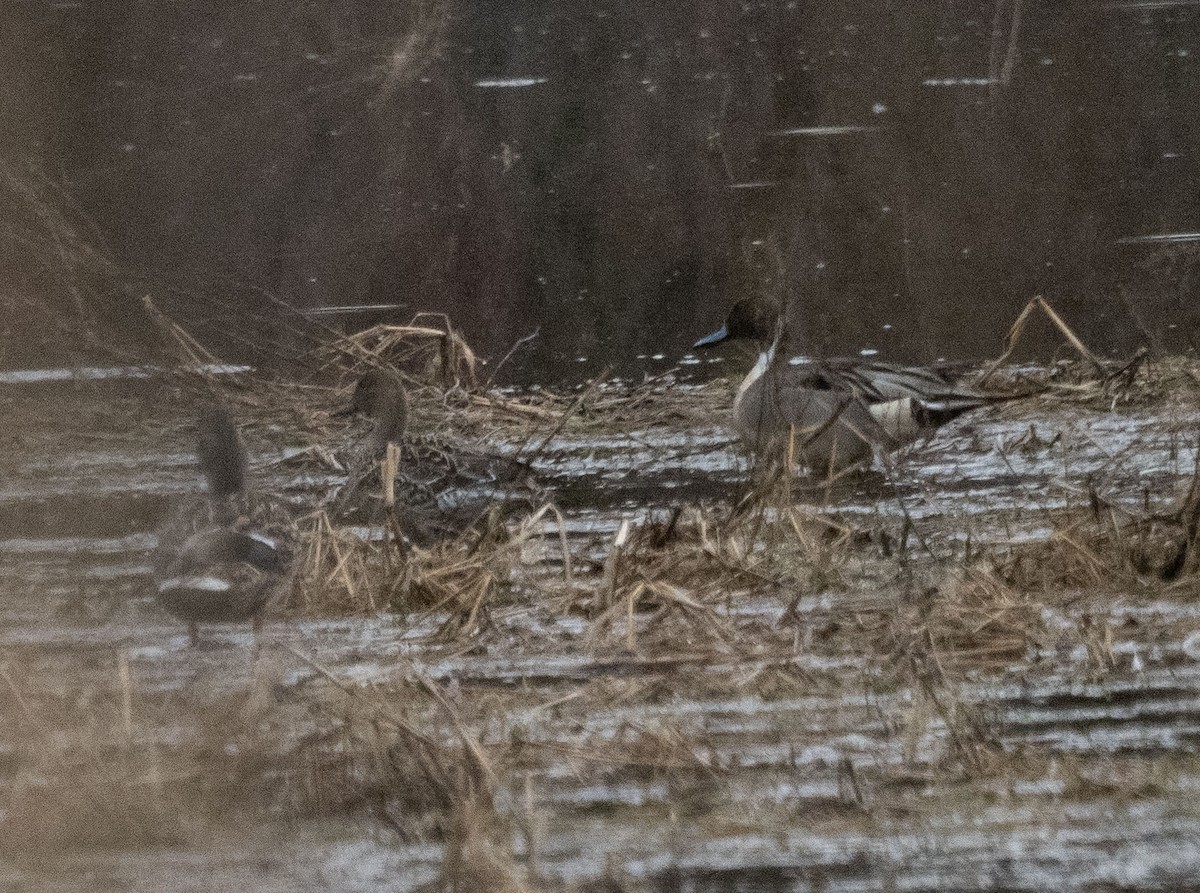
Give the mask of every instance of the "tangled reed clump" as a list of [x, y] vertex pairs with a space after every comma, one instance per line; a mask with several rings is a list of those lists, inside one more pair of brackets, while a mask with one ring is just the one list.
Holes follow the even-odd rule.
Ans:
[[1165, 510], [1153, 511], [1148, 502], [1141, 508], [1126, 507], [1102, 496], [1092, 483], [1087, 508], [1059, 514], [1054, 531], [1046, 538], [1014, 546], [995, 560], [996, 572], [1012, 586], [1022, 591], [1084, 586], [1139, 585], [1139, 580], [1185, 587], [1200, 567], [1200, 452], [1186, 494]]
[[445, 613], [447, 628], [469, 636], [479, 632], [487, 625], [488, 609], [502, 589], [519, 586], [528, 575], [530, 586], [539, 575], [525, 572], [524, 552], [544, 536], [542, 521], [555, 510], [548, 504], [510, 528], [487, 517], [456, 537], [422, 547], [407, 542], [393, 516], [376, 530], [377, 536], [368, 538], [336, 526], [325, 513], [315, 514], [288, 607], [308, 615], [373, 614], [383, 611]]
[[322, 350], [325, 366], [336, 365], [351, 377], [356, 378], [368, 370], [382, 365], [401, 370], [417, 381], [438, 381], [444, 389], [459, 386], [472, 389], [478, 385], [479, 358], [444, 314], [418, 313], [408, 325], [381, 324], [335, 340]]
[[940, 584], [913, 587], [903, 590], [895, 602], [893, 612], [884, 618], [875, 631], [875, 650], [892, 661], [905, 661], [917, 654], [936, 665], [940, 672], [985, 667], [1002, 668], [1027, 655], [1030, 650], [1049, 644], [1054, 639], [1043, 623], [1043, 605], [1028, 594], [1015, 589], [989, 570], [975, 565], [948, 571]]

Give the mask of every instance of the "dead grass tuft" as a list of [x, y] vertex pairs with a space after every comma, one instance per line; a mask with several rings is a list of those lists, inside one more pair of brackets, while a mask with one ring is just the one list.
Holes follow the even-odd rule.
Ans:
[[1030, 649], [1048, 644], [1050, 636], [1043, 623], [1043, 605], [1028, 594], [1013, 588], [989, 569], [974, 566], [947, 571], [948, 578], [939, 584], [910, 586], [896, 599], [892, 613], [881, 617], [873, 633], [874, 649], [892, 665], [919, 665], [940, 678], [969, 669], [1002, 669], [1027, 655]]
[[1142, 582], [1186, 585], [1200, 567], [1200, 457], [1199, 453], [1187, 493], [1166, 511], [1151, 511], [1148, 493], [1140, 510], [1122, 506], [1100, 494], [1093, 483], [1089, 485], [1089, 507], [1063, 513], [1056, 519], [1057, 529], [1046, 539], [1012, 547], [995, 563], [998, 574], [1010, 585], [1021, 590], [1047, 591], [1054, 588], [1113, 586], [1137, 586]]
[[471, 389], [476, 387], [479, 361], [475, 353], [443, 314], [418, 313], [408, 325], [400, 326], [381, 324], [336, 340], [322, 351], [326, 366], [333, 364], [340, 366], [352, 377], [356, 378], [371, 368], [386, 365], [403, 371], [418, 381], [438, 381], [445, 389], [459, 386]]
[[[489, 626], [489, 609], [500, 591], [527, 585], [533, 588], [548, 586], [542, 574], [526, 566], [525, 553], [546, 535], [545, 520], [557, 511], [548, 504], [513, 525], [506, 525], [497, 517], [485, 517], [480, 524], [455, 537], [423, 547], [407, 542], [392, 519], [372, 529], [373, 537], [365, 540], [360, 532], [340, 528], [323, 512], [315, 515], [286, 608], [308, 615], [374, 614], [383, 612], [447, 614], [442, 633], [450, 637], [477, 635]], [[564, 567], [568, 579], [571, 572], [569, 559]]]
[[[237, 706], [215, 703], [194, 711], [185, 740], [170, 747], [161, 746], [152, 719], [135, 710], [136, 700], [127, 662], [120, 660], [111, 686], [57, 694], [30, 675], [33, 669], [9, 660], [0, 670], [6, 692], [4, 718], [14, 750], [12, 782], [6, 786], [0, 826], [0, 850], [37, 859], [79, 849], [143, 847], [186, 843], [213, 822], [230, 820], [261, 805], [258, 781], [264, 768], [262, 751], [247, 745], [253, 738], [237, 719]], [[230, 740], [240, 741], [239, 747], [229, 748]]]
[[435, 888], [450, 893], [528, 893], [532, 888], [525, 878], [526, 872], [514, 860], [510, 849], [501, 842], [506, 833], [492, 808], [467, 799], [456, 806], [444, 850], [442, 874]]

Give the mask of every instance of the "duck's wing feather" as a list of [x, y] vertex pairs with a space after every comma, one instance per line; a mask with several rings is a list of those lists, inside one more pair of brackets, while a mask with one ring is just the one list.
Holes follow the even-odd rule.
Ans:
[[241, 531], [224, 527], [214, 527], [198, 532], [188, 539], [179, 550], [172, 570], [174, 575], [188, 575], [200, 572], [208, 567], [223, 564], [244, 564], [263, 573], [282, 574], [288, 566], [290, 555], [285, 544], [259, 533]]
[[178, 548], [169, 567], [157, 575], [157, 598], [160, 604], [173, 614], [190, 622], [245, 620], [257, 615], [273, 597], [285, 579], [291, 557], [286, 545], [257, 533], [245, 533], [223, 526], [214, 526], [195, 532]]
[[814, 374], [833, 390], [849, 390], [871, 405], [911, 399], [930, 412], [960, 413], [986, 405], [1012, 399], [1015, 395], [985, 392], [961, 382], [946, 369], [844, 359], [833, 359], [814, 364]]

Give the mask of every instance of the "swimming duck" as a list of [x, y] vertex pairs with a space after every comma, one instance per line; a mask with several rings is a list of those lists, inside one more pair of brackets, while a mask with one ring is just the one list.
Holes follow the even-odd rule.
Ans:
[[931, 368], [843, 358], [820, 360], [805, 357], [785, 358], [776, 356], [784, 338], [784, 322], [779, 305], [760, 299], [744, 299], [734, 304], [723, 327], [694, 343], [698, 349], [737, 339], [752, 339], [760, 345], [758, 360], [738, 388], [733, 407], [733, 424], [741, 440], [752, 450], [764, 454], [790, 445], [798, 461], [822, 473], [831, 473], [869, 462], [875, 453], [887, 453], [915, 440], [968, 411], [1024, 395], [988, 393], [954, 381], [948, 373]]
[[155, 561], [157, 600], [162, 607], [188, 624], [190, 644], [197, 645], [199, 623], [253, 621], [256, 634], [261, 628], [261, 615], [286, 578], [290, 562], [289, 545], [291, 522], [285, 509], [274, 502], [245, 491], [246, 453], [232, 418], [224, 408], [216, 407], [204, 411], [198, 419], [196, 453], [207, 484], [206, 498], [179, 505], [159, 529]]
[[342, 522], [377, 523], [384, 517], [385, 508], [380, 483], [380, 463], [393, 443], [402, 451], [395, 484], [396, 517], [406, 538], [423, 546], [462, 533], [500, 508], [502, 515], [517, 506], [531, 504], [530, 468], [514, 459], [469, 449], [462, 445], [406, 437], [409, 403], [401, 377], [391, 369], [370, 369], [357, 382], [348, 406], [332, 414], [337, 417], [360, 415], [372, 420], [372, 428], [362, 441], [342, 457], [348, 469], [347, 481], [333, 499], [331, 513]]

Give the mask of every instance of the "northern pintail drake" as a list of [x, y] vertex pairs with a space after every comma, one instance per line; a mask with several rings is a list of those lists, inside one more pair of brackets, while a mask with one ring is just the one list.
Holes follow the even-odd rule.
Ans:
[[198, 419], [196, 453], [208, 487], [204, 499], [179, 505], [159, 529], [155, 561], [157, 600], [162, 607], [188, 624], [190, 643], [197, 644], [199, 623], [253, 621], [256, 634], [261, 626], [261, 615], [289, 575], [292, 523], [285, 508], [270, 500], [247, 492], [245, 484], [247, 457], [236, 427], [227, 410], [216, 406], [202, 413]]
[[761, 346], [757, 362], [739, 386], [733, 406], [733, 424], [741, 440], [753, 451], [763, 454], [790, 448], [798, 462], [825, 474], [868, 463], [875, 453], [886, 453], [910, 443], [969, 411], [1025, 395], [987, 393], [955, 381], [948, 373], [932, 368], [841, 358], [819, 360], [806, 357], [787, 358], [779, 354], [785, 339], [785, 321], [777, 305], [758, 299], [744, 299], [734, 304], [723, 327], [694, 343], [698, 349], [737, 339], [752, 339]]
[[530, 469], [516, 460], [454, 444], [407, 436], [409, 401], [400, 375], [389, 369], [378, 368], [368, 371], [357, 381], [349, 405], [333, 416], [363, 415], [373, 423], [368, 435], [341, 457], [348, 470], [347, 481], [332, 500], [331, 513], [337, 520], [370, 524], [382, 522], [385, 515], [380, 464], [393, 444], [400, 453], [395, 486], [396, 519], [406, 538], [421, 545], [456, 536], [489, 517], [493, 509], [499, 509], [501, 518], [518, 506], [529, 506], [535, 490]]

